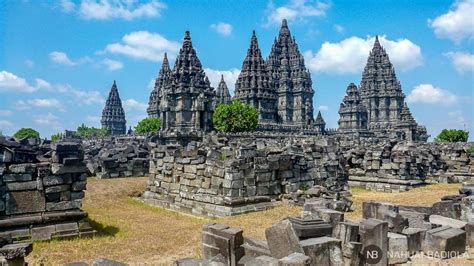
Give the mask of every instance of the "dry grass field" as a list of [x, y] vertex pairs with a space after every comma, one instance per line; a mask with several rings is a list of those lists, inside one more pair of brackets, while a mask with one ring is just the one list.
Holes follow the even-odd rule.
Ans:
[[[264, 239], [264, 230], [277, 221], [301, 211], [301, 207], [287, 206], [282, 206], [266, 211], [238, 216], [216, 219], [199, 218], [162, 209], [148, 206], [130, 197], [144, 191], [146, 184], [146, 178], [132, 178], [100, 180], [90, 177], [84, 202], [83, 209], [89, 213], [90, 222], [99, 233], [94, 239], [78, 239], [35, 243], [33, 253], [26, 258], [30, 265], [37, 265], [43, 263], [47, 265], [57, 265], [72, 262], [82, 261], [90, 263], [96, 258], [104, 257], [132, 264], [168, 265], [178, 258], [189, 257], [200, 257], [200, 230], [203, 224], [213, 221], [244, 229], [244, 235]], [[438, 184], [415, 189], [406, 193], [389, 194], [373, 192], [357, 189], [353, 191], [354, 207], [356, 211], [346, 214], [346, 219], [357, 220], [361, 218], [361, 205], [363, 201], [376, 200], [403, 204], [424, 205], [429, 205], [438, 200], [444, 195], [456, 194], [460, 184]]]

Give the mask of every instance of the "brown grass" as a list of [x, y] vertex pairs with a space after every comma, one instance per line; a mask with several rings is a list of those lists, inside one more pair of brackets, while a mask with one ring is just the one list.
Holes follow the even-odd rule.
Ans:
[[[88, 188], [84, 202], [83, 209], [88, 212], [91, 223], [101, 234], [92, 239], [78, 239], [35, 243], [33, 252], [26, 260], [33, 265], [41, 263], [48, 265], [55, 265], [80, 261], [91, 263], [95, 258], [104, 257], [132, 264], [170, 264], [179, 257], [200, 257], [200, 233], [202, 225], [213, 221], [244, 229], [245, 235], [264, 239], [264, 230], [274, 223], [290, 215], [296, 214], [301, 211], [301, 207], [287, 206], [281, 206], [267, 211], [217, 219], [199, 218], [149, 206], [128, 197], [146, 189], [146, 178], [133, 178], [98, 180], [92, 177], [88, 182]], [[373, 199], [403, 204], [429, 205], [438, 200], [442, 195], [456, 194], [459, 185], [438, 184], [416, 189], [409, 192], [394, 194], [387, 194], [354, 189], [354, 206], [356, 211], [346, 215], [347, 219], [360, 220], [362, 201]]]

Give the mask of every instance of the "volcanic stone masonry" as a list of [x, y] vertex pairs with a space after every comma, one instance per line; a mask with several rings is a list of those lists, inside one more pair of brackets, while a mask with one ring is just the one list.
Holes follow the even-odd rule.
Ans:
[[85, 154], [85, 159], [88, 170], [88, 174], [99, 178], [136, 177], [147, 176], [149, 171], [149, 148], [147, 144], [147, 140], [145, 136], [113, 136], [108, 138], [84, 140], [82, 142]]
[[84, 219], [88, 214], [81, 210], [82, 201], [86, 187], [86, 175], [87, 169], [83, 161], [83, 151], [79, 142], [66, 142], [48, 143], [33, 139], [25, 139], [18, 142], [0, 136], [0, 239], [6, 239], [8, 244], [32, 240], [47, 240], [77, 236], [92, 236], [95, 232]]
[[[299, 215], [289, 217], [266, 229], [265, 234], [266, 241], [259, 240], [243, 236], [243, 230], [216, 223], [204, 224], [202, 231], [202, 259], [187, 258], [176, 260], [174, 265], [297, 265], [302, 266], [313, 265], [390, 265], [410, 263], [416, 265], [430, 263], [452, 264], [448, 261], [439, 260], [455, 257], [468, 258], [467, 247], [474, 247], [474, 220], [472, 207], [462, 207], [462, 211], [453, 217], [447, 217], [454, 213], [447, 211], [460, 204], [463, 206], [471, 204], [474, 200], [474, 184], [462, 186], [459, 195], [447, 196], [450, 200], [444, 199], [430, 207], [395, 205], [388, 203], [371, 201], [363, 203], [363, 219], [358, 222], [346, 221], [342, 212], [326, 209], [322, 206], [316, 207], [311, 201], [307, 201], [303, 212]], [[372, 253], [374, 245], [379, 248], [380, 253]], [[462, 216], [461, 213], [468, 213], [472, 216]]]
[[101, 123], [103, 128], [107, 129], [108, 135], [120, 135], [126, 133], [126, 124], [125, 115], [124, 111], [122, 107], [122, 103], [120, 98], [115, 80], [111, 89], [105, 106], [103, 110], [102, 115]]

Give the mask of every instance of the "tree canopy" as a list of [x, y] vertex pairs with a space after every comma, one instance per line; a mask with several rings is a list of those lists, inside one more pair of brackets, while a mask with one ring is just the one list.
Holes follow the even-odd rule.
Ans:
[[20, 128], [14, 135], [14, 136], [16, 139], [33, 138], [40, 138], [40, 133], [37, 131], [31, 128]]
[[238, 132], [251, 132], [255, 131], [258, 125], [258, 113], [257, 109], [252, 106], [242, 103], [238, 100], [234, 100], [231, 104], [220, 104], [215, 108], [213, 116], [213, 122], [214, 126], [218, 131], [235, 133]]
[[108, 135], [107, 130], [108, 129], [102, 128], [89, 127], [84, 124], [81, 124], [77, 129], [77, 135], [84, 138], [100, 137], [104, 137]]
[[146, 118], [142, 120], [141, 120], [134, 129], [135, 129], [135, 132], [140, 134], [155, 133], [159, 131], [161, 127], [161, 120], [158, 118]]
[[469, 132], [464, 130], [456, 129], [443, 129], [441, 133], [435, 138], [435, 142], [467, 142], [467, 141], [469, 137]]

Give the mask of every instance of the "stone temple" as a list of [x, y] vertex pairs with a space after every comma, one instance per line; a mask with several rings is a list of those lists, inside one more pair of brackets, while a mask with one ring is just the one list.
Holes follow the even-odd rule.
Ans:
[[394, 68], [387, 53], [380, 44], [377, 36], [373, 48], [368, 58], [367, 63], [363, 72], [360, 88], [357, 88], [352, 82], [347, 89], [347, 94], [344, 98], [339, 111], [340, 116], [339, 125], [339, 131], [343, 133], [364, 133], [371, 132], [378, 136], [388, 136], [403, 140], [426, 141], [428, 137], [425, 127], [419, 126], [412, 116], [405, 101], [405, 96], [402, 90], [401, 85], [396, 76]]
[[280, 30], [273, 44], [268, 58], [265, 60], [260, 49], [255, 31], [251, 35], [250, 44], [241, 67], [241, 71], [235, 84], [235, 95], [231, 97], [223, 76], [216, 90], [211, 86], [193, 47], [189, 33], [186, 32], [183, 44], [173, 69], [171, 70], [166, 55], [150, 96], [149, 106], [147, 110], [149, 117], [160, 117], [162, 121], [162, 136], [170, 135], [202, 134], [213, 130], [212, 119], [213, 110], [218, 103], [228, 103], [232, 100], [239, 100], [256, 108], [259, 113], [258, 131], [286, 134], [313, 135], [353, 135], [371, 137], [395, 138], [400, 140], [425, 141], [429, 138], [425, 128], [416, 122], [405, 102], [405, 96], [388, 55], [381, 45], [377, 37], [368, 58], [359, 87], [352, 83], [348, 87], [339, 111], [339, 129], [326, 128], [326, 124], [320, 112], [314, 118], [313, 98], [315, 93], [310, 75], [298, 46], [288, 27], [287, 21], [283, 20]]
[[120, 135], [126, 133], [126, 124], [125, 113], [123, 109], [122, 104], [117, 87], [116, 82], [114, 81], [104, 108], [102, 114], [101, 124], [103, 128], [107, 129], [109, 135]]

